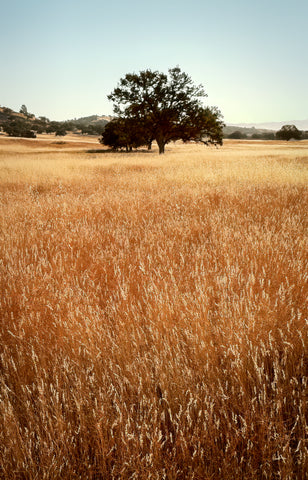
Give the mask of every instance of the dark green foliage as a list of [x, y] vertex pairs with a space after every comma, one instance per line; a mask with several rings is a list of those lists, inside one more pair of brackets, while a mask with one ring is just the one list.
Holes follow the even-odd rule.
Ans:
[[50, 120], [46, 117], [44, 116], [40, 116], [39, 119], [42, 123], [46, 124], [49, 123]]
[[46, 132], [47, 124], [44, 122], [38, 119], [36, 119], [32, 122], [31, 123], [31, 127], [36, 133], [41, 134], [45, 132]]
[[[252, 139], [259, 140], [275, 140], [275, 131], [262, 128], [255, 128], [254, 126], [250, 127], [244, 127], [236, 125], [226, 125], [223, 129], [224, 138]], [[238, 135], [241, 134], [241, 136]]]
[[128, 151], [132, 151], [133, 148], [137, 148], [148, 143], [145, 135], [145, 131], [141, 122], [137, 121], [133, 119], [123, 119], [119, 118], [121, 119], [116, 119], [110, 122], [106, 125], [100, 141], [103, 144], [112, 147], [112, 149], [116, 150], [124, 148]]
[[108, 122], [107, 121], [103, 121], [103, 123], [99, 122], [97, 122], [93, 124], [87, 124], [75, 125], [75, 129], [76, 128], [81, 131], [82, 134], [93, 135], [97, 135], [101, 134], [102, 130], [104, 127]]
[[164, 153], [165, 145], [171, 141], [181, 139], [185, 141], [196, 141], [222, 143], [222, 131], [223, 125], [221, 113], [217, 108], [203, 107], [200, 99], [206, 96], [202, 85], [195, 86], [190, 77], [179, 68], [179, 66], [168, 70], [168, 75], [155, 71], [148, 70], [142, 71], [138, 74], [128, 74], [120, 80], [118, 87], [107, 97], [114, 102], [114, 111], [121, 119], [130, 119], [143, 126], [147, 138], [156, 140], [159, 147], [159, 152]]
[[227, 138], [232, 139], [246, 139], [247, 137], [247, 135], [238, 130], [237, 130], [227, 136], [229, 137]]
[[301, 137], [304, 141], [304, 139], [308, 139], [308, 131], [302, 131], [302, 137]]
[[47, 127], [46, 128], [46, 133], [54, 133], [59, 136], [64, 135], [66, 135], [66, 133], [69, 129], [69, 125], [67, 125], [67, 122], [63, 122], [51, 121]]
[[191, 141], [201, 142], [207, 144], [217, 144], [222, 145], [222, 129], [223, 125], [221, 119], [221, 114], [217, 107], [196, 107], [193, 111], [192, 109], [179, 128], [180, 137], [184, 142]]
[[56, 129], [55, 134], [57, 136], [65, 136], [67, 133], [64, 127], [65, 126], [60, 126]]
[[[0, 108], [0, 130], [3, 125], [3, 129], [6, 133], [11, 132], [14, 126], [14, 134], [22, 134], [26, 130], [32, 130], [36, 133], [40, 134], [45, 133], [54, 133], [58, 132], [58, 136], [62, 132], [70, 132], [86, 134], [95, 136], [100, 135], [105, 126], [108, 122], [108, 117], [100, 117], [97, 115], [61, 122], [57, 121], [51, 121], [45, 116], [36, 117], [33, 114], [29, 113], [26, 106], [22, 105], [18, 113], [9, 108], [5, 107]], [[12, 121], [18, 121], [17, 130], [16, 129], [16, 125], [11, 125]]]
[[18, 119], [10, 120], [2, 125], [3, 130], [10, 136], [16, 137], [35, 138], [36, 138], [36, 136], [35, 131], [32, 130], [30, 125], [26, 121], [16, 118]]
[[120, 142], [119, 133], [117, 130], [117, 126], [116, 121], [112, 121], [107, 124], [104, 130], [100, 139], [99, 138], [100, 143], [105, 144], [103, 145], [109, 146], [116, 150], [121, 147], [120, 146]]
[[270, 131], [269, 132], [255, 133], [251, 135], [251, 138], [257, 140], [275, 140], [275, 133]]
[[299, 140], [301, 139], [302, 133], [295, 125], [285, 125], [276, 133], [276, 137], [279, 139], [288, 141], [292, 139]]
[[24, 116], [30, 119], [35, 118], [35, 115], [29, 112], [28, 111], [26, 105], [22, 105], [20, 109], [19, 113], [23, 114]]
[[108, 122], [108, 120], [104, 118], [101, 118], [97, 115], [94, 115], [86, 117], [82, 117], [78, 119], [71, 120], [64, 123], [69, 123], [70, 127], [66, 130], [80, 130], [82, 134], [95, 135], [100, 135], [104, 128]]
[[52, 121], [51, 121], [47, 127], [46, 129], [46, 133], [54, 133], [60, 128], [61, 124], [60, 122]]
[[19, 111], [19, 113], [20, 113], [26, 116], [28, 115], [28, 111], [26, 105], [22, 105]]

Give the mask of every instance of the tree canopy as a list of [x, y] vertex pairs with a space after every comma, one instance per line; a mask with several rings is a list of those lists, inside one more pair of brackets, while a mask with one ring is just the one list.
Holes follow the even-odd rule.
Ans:
[[3, 130], [10, 136], [18, 137], [35, 138], [36, 138], [36, 136], [35, 132], [28, 123], [22, 119], [17, 118], [13, 118], [5, 122], [2, 126]]
[[222, 116], [217, 107], [203, 107], [201, 99], [207, 96], [202, 85], [195, 85], [190, 77], [178, 67], [169, 69], [167, 75], [156, 71], [147, 70], [139, 72], [139, 74], [127, 74], [120, 81], [118, 85], [108, 97], [114, 104], [114, 112], [120, 119], [134, 122], [143, 129], [143, 136], [149, 145], [154, 138], [158, 145], [160, 153], [164, 153], [166, 144], [174, 140], [210, 142], [222, 144], [222, 131], [223, 127]]
[[26, 105], [23, 104], [20, 109], [19, 112], [20, 113], [26, 116], [28, 115], [28, 111]]

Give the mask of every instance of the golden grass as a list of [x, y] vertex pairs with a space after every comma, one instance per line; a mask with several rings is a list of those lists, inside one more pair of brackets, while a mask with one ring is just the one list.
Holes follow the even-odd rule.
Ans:
[[1, 276], [0, 375], [0, 479], [256, 479], [305, 479], [307, 470], [307, 302], [308, 284], [307, 245], [307, 175], [308, 143], [250, 142], [227, 142], [221, 150], [192, 145], [169, 145], [165, 156], [144, 152], [130, 154], [86, 153], [100, 147], [93, 141], [62, 139], [66, 144], [52, 144], [52, 137], [29, 142], [0, 138]]

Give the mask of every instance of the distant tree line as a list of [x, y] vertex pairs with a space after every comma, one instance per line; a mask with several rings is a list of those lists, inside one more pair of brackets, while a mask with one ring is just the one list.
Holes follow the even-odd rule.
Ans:
[[308, 131], [301, 131], [294, 125], [285, 125], [277, 132], [256, 130], [245, 128], [229, 132], [232, 127], [225, 127], [222, 121], [220, 111], [215, 107], [203, 107], [197, 98], [205, 95], [202, 86], [195, 86], [187, 75], [177, 67], [169, 70], [169, 76], [148, 70], [137, 74], [127, 74], [125, 78], [120, 80], [120, 85], [108, 96], [115, 102], [115, 113], [119, 114], [110, 121], [103, 119], [99, 119], [96, 115], [62, 122], [49, 120], [46, 116], [37, 117], [28, 111], [26, 106], [22, 105], [18, 113], [7, 107], [1, 107], [0, 112], [0, 128], [10, 136], [18, 137], [33, 138], [42, 133], [64, 136], [69, 132], [99, 136], [99, 141], [115, 150], [122, 149], [128, 151], [143, 146], [150, 149], [154, 140], [159, 144], [160, 154], [164, 152], [165, 145], [169, 142], [181, 139], [185, 142], [192, 141], [221, 145], [223, 138], [236, 139], [275, 140], [301, 140], [308, 139]]
[[274, 140], [275, 138], [275, 133], [273, 132], [251, 133], [253, 134], [249, 135], [246, 133], [239, 130], [237, 130], [233, 132], [227, 135], [226, 134], [226, 138], [233, 139], [251, 139], [270, 140]]
[[234, 139], [244, 139], [267, 140], [284, 140], [288, 141], [292, 139], [299, 140], [308, 139], [308, 131], [302, 131], [298, 129], [295, 125], [284, 125], [279, 131], [275, 132], [270, 131], [266, 132], [267, 131], [258, 132], [250, 134], [250, 135], [240, 130], [236, 130], [225, 136], [225, 138]]

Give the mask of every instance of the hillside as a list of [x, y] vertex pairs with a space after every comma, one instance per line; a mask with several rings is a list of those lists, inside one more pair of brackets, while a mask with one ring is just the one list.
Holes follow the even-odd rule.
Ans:
[[[22, 119], [27, 120], [30, 116], [33, 121], [39, 121], [41, 118], [47, 120], [47, 123], [51, 123], [55, 121], [51, 121], [45, 117], [37, 117], [33, 114], [29, 114], [29, 117], [21, 113], [15, 111], [10, 108], [4, 106], [0, 108], [0, 125], [7, 121], [11, 120], [13, 116], [15, 120], [16, 119]], [[63, 122], [56, 122], [59, 123], [70, 123], [88, 125], [102, 123], [100, 124], [105, 124], [112, 120], [113, 116], [103, 115], [93, 115], [84, 117], [67, 120]]]
[[96, 115], [93, 115], [85, 117], [81, 117], [77, 119], [68, 120], [68, 122], [71, 122], [86, 125], [95, 125], [100, 124], [104, 125], [110, 121], [114, 118], [113, 116], [101, 115], [102, 116]]
[[20, 113], [14, 111], [7, 107], [0, 107], [0, 125], [8, 121], [13, 117], [16, 119], [26, 119], [26, 116]]
[[33, 114], [29, 113], [24, 114], [16, 112], [7, 107], [0, 107], [0, 127], [5, 132], [11, 136], [16, 136], [20, 137], [25, 136], [32, 136], [38, 133], [55, 133], [58, 135], [64, 135], [68, 132], [81, 133], [91, 135], [100, 135], [104, 129], [105, 125], [114, 117], [101, 115], [102, 116], [94, 115], [61, 122], [55, 121], [51, 121], [46, 117], [37, 117]]
[[262, 129], [260, 128], [258, 129], [253, 126], [249, 127], [247, 127], [236, 125], [226, 125], [223, 130], [224, 136], [225, 138], [232, 134], [236, 133], [234, 132], [240, 132], [245, 138], [245, 136], [250, 137], [254, 135], [266, 136], [266, 135], [276, 133], [272, 130], [266, 129]]

